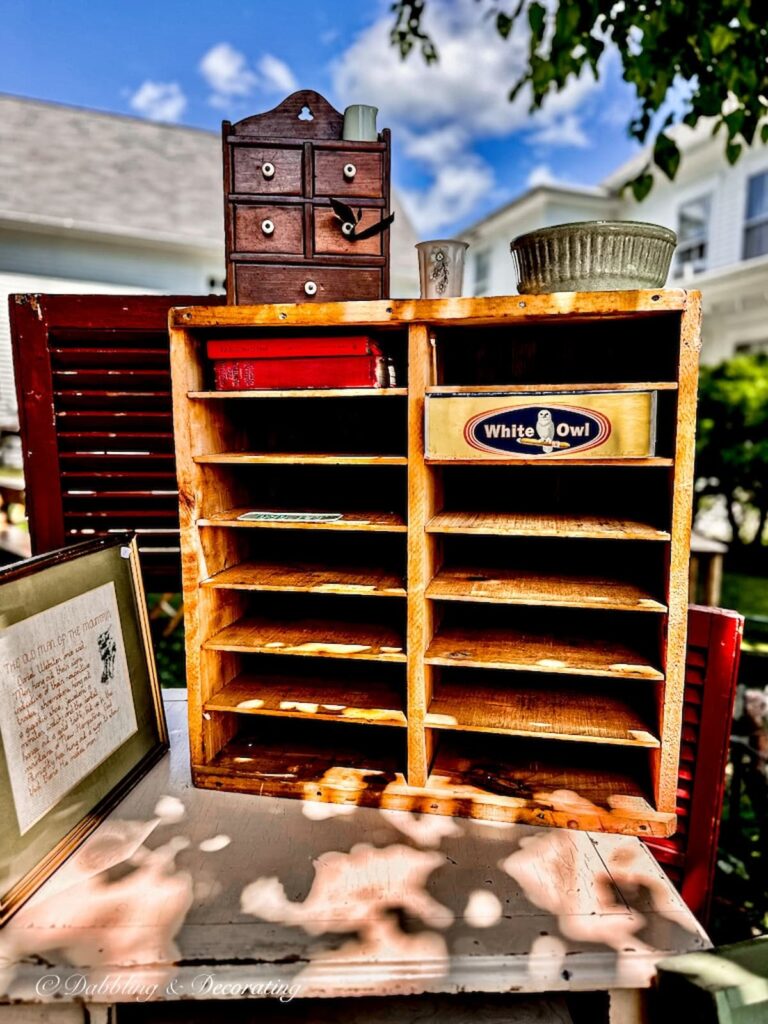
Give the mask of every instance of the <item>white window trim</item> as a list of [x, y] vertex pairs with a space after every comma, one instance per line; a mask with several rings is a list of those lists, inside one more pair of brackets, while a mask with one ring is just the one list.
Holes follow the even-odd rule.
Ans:
[[[674, 277], [684, 277], [693, 270], [693, 274], [700, 273], [706, 270], [708, 265], [713, 201], [713, 193], [709, 191], [692, 196], [679, 204], [677, 209], [678, 229], [679, 230], [682, 211], [685, 207], [695, 203], [706, 202], [707, 214], [706, 225], [700, 234], [682, 241], [678, 242], [677, 251], [675, 256]], [[705, 249], [704, 256], [697, 260], [682, 260], [682, 255], [689, 250], [697, 248], [702, 245]]]

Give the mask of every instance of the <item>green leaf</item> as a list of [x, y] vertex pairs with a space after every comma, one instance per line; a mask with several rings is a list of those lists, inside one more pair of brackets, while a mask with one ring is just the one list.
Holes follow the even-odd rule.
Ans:
[[528, 13], [529, 22], [533, 38], [536, 44], [540, 43], [543, 37], [544, 29], [546, 21], [546, 9], [540, 2], [533, 2], [529, 8]]
[[555, 69], [551, 62], [539, 59], [532, 63], [531, 80], [536, 95], [541, 96], [545, 93], [555, 76]]
[[502, 12], [499, 12], [496, 19], [496, 28], [498, 32], [504, 39], [508, 38], [513, 26], [513, 19], [508, 15]]
[[711, 46], [713, 55], [717, 56], [733, 45], [736, 40], [734, 33], [727, 25], [717, 24], [713, 30], [709, 33], [709, 39]]
[[763, 124], [760, 131], [761, 141], [764, 143], [768, 143], [768, 124]]
[[734, 165], [740, 157], [743, 148], [742, 144], [729, 141], [726, 146], [725, 153], [727, 161], [730, 165]]
[[663, 133], [658, 135], [655, 143], [653, 156], [654, 162], [670, 180], [674, 179], [677, 173], [680, 162], [680, 152], [678, 146], [670, 137]]
[[652, 173], [644, 172], [628, 183], [634, 197], [637, 202], [641, 202], [645, 199], [652, 189], [654, 181]]
[[745, 117], [745, 111], [739, 108], [722, 117], [727, 127], [729, 138], [733, 138], [742, 128]]

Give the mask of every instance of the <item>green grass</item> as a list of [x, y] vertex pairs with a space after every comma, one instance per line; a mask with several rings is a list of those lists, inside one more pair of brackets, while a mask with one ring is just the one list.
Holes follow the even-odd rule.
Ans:
[[736, 610], [747, 616], [763, 616], [768, 618], [768, 581], [767, 577], [724, 572], [721, 602], [722, 607]]

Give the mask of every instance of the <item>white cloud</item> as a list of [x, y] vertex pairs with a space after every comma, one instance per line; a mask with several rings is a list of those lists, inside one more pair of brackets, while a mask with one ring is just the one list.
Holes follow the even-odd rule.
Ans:
[[230, 97], [247, 96], [252, 92], [258, 81], [256, 73], [248, 67], [247, 60], [244, 54], [236, 50], [228, 43], [222, 42], [212, 47], [201, 59], [199, 69], [205, 80], [217, 97]]
[[555, 184], [557, 180], [549, 165], [545, 164], [541, 164], [534, 167], [530, 172], [526, 180], [526, 184], [528, 188], [533, 188], [544, 185], [550, 185]]
[[231, 107], [233, 103], [249, 96], [257, 90], [266, 93], [291, 93], [298, 88], [294, 74], [285, 62], [269, 53], [263, 54], [254, 67], [250, 66], [246, 55], [226, 42], [221, 42], [212, 47], [204, 55], [199, 64], [199, 70], [212, 92], [208, 100], [212, 106], [225, 109]]
[[264, 90], [287, 94], [296, 91], [299, 87], [293, 72], [285, 62], [270, 54], [264, 54], [258, 62], [258, 67], [261, 77], [261, 84]]
[[529, 142], [538, 145], [561, 147], [588, 148], [590, 141], [583, 128], [580, 120], [577, 115], [570, 113], [559, 119], [554, 118], [544, 119], [540, 125], [528, 137]]
[[425, 27], [435, 41], [441, 59], [428, 67], [416, 52], [404, 62], [389, 41], [390, 18], [384, 16], [364, 30], [332, 66], [334, 90], [340, 106], [358, 101], [379, 106], [381, 123], [395, 128], [408, 157], [419, 161], [432, 177], [427, 189], [399, 190], [418, 230], [425, 233], [472, 216], [481, 198], [497, 189], [492, 167], [473, 150], [478, 141], [509, 136], [516, 132], [532, 131], [541, 145], [587, 146], [588, 142], [576, 112], [599, 86], [588, 74], [569, 82], [563, 92], [548, 99], [541, 111], [529, 115], [530, 93], [526, 89], [510, 104], [507, 93], [527, 63], [528, 28], [521, 20], [508, 40], [501, 39], [474, 0], [437, 0], [425, 10]]
[[142, 116], [151, 120], [173, 122], [178, 121], [187, 106], [187, 98], [177, 82], [157, 82], [146, 79], [137, 90], [129, 97], [129, 103], [132, 109]]
[[411, 189], [400, 187], [398, 191], [409, 217], [417, 229], [423, 234], [430, 234], [443, 227], [465, 219], [471, 215], [480, 199], [490, 192], [494, 184], [493, 169], [478, 157], [468, 155], [463, 161], [450, 163], [437, 167], [430, 185], [424, 189]]

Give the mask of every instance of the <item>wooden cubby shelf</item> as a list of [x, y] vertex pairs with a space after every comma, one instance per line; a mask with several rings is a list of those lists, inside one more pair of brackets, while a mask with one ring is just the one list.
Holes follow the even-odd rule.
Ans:
[[[639, 468], [662, 467], [670, 467], [674, 464], [672, 459], [664, 457], [623, 458], [589, 458], [581, 459], [573, 458], [569, 459], [569, 465], [576, 466], [613, 466], [622, 467], [629, 466]], [[494, 458], [494, 464], [500, 466], [562, 466], [562, 461], [555, 458], [536, 458], [528, 459], [517, 457], [512, 457], [508, 459]], [[448, 459], [430, 457], [425, 459], [427, 465], [437, 466], [475, 465], [477, 460]]]
[[294, 718], [302, 718], [358, 724], [371, 724], [405, 727], [407, 723], [402, 694], [394, 686], [362, 677], [354, 684], [346, 680], [335, 685], [327, 680], [298, 679], [288, 676], [273, 676], [265, 680], [259, 675], [244, 673], [237, 676], [220, 691], [206, 701], [205, 711]]
[[571, 515], [560, 513], [541, 514], [533, 512], [441, 511], [429, 518], [425, 528], [428, 533], [438, 533], [476, 534], [498, 536], [541, 537], [564, 537], [568, 538], [664, 541], [671, 540], [669, 531], [658, 528], [652, 524], [632, 519], [609, 518], [595, 515]]
[[470, 682], [440, 682], [425, 716], [425, 725], [433, 729], [492, 733], [642, 747], [654, 749], [660, 747], [660, 741], [653, 732], [647, 716], [638, 711], [636, 698], [625, 692], [617, 693], [615, 687], [591, 688], [587, 691], [569, 686], [553, 685], [523, 689], [477, 684], [473, 678]]
[[554, 635], [547, 630], [547, 623], [543, 620], [537, 634], [528, 630], [469, 628], [454, 627], [436, 633], [426, 652], [425, 662], [430, 665], [465, 665], [471, 667], [609, 677], [630, 679], [663, 680], [665, 675], [637, 647], [621, 642], [609, 633], [588, 637]]
[[[180, 308], [170, 313], [174, 422], [180, 511], [193, 782], [203, 788], [648, 836], [669, 836], [675, 829], [681, 732], [699, 329], [699, 295], [679, 290], [544, 296]], [[396, 368], [398, 387], [215, 392], [205, 344], [217, 338], [334, 337], [369, 334]], [[564, 442], [536, 455], [545, 433], [530, 429], [546, 402]]]
[[407, 397], [407, 388], [384, 388], [306, 389], [284, 390], [209, 391], [197, 391], [188, 393], [189, 399], [252, 399], [267, 398], [271, 399], [292, 398], [320, 398], [403, 397]]
[[202, 582], [200, 586], [215, 588], [266, 591], [350, 594], [364, 596], [388, 596], [403, 597], [407, 594], [403, 579], [381, 567], [364, 566], [357, 564], [341, 566], [286, 562], [259, 561], [255, 562], [244, 562], [220, 571]]
[[656, 381], [654, 382], [612, 383], [546, 384], [542, 383], [532, 384], [514, 384], [509, 383], [497, 385], [438, 385], [430, 386], [425, 389], [425, 394], [452, 394], [457, 393], [478, 394], [489, 393], [494, 394], [507, 392], [511, 394], [526, 393], [539, 394], [539, 393], [583, 391], [600, 391], [677, 390], [678, 386], [676, 381]]
[[202, 465], [279, 465], [283, 464], [294, 465], [363, 465], [367, 466], [374, 465], [401, 466], [407, 465], [407, 460], [404, 456], [384, 455], [353, 455], [318, 453], [285, 453], [281, 452], [269, 453], [225, 453], [195, 456], [193, 461]]
[[271, 521], [267, 520], [253, 521], [242, 520], [238, 517], [250, 511], [277, 512], [291, 513], [295, 510], [276, 508], [272, 506], [268, 509], [256, 506], [228, 509], [198, 519], [196, 523], [197, 527], [224, 527], [254, 529], [272, 529], [277, 528], [290, 529], [335, 530], [396, 532], [406, 532], [407, 527], [402, 517], [393, 512], [365, 511], [355, 511], [343, 512], [339, 520], [322, 522], [308, 522], [276, 520]]
[[663, 612], [667, 610], [666, 604], [656, 600], [646, 588], [625, 580], [596, 576], [579, 576], [568, 573], [540, 572], [527, 569], [470, 566], [442, 568], [426, 588], [426, 597], [440, 600], [539, 605], [617, 610]]
[[379, 623], [348, 623], [334, 620], [304, 619], [296, 621], [254, 616], [241, 619], [217, 632], [201, 645], [203, 650], [335, 658], [399, 662], [406, 661], [403, 637], [394, 629]]

